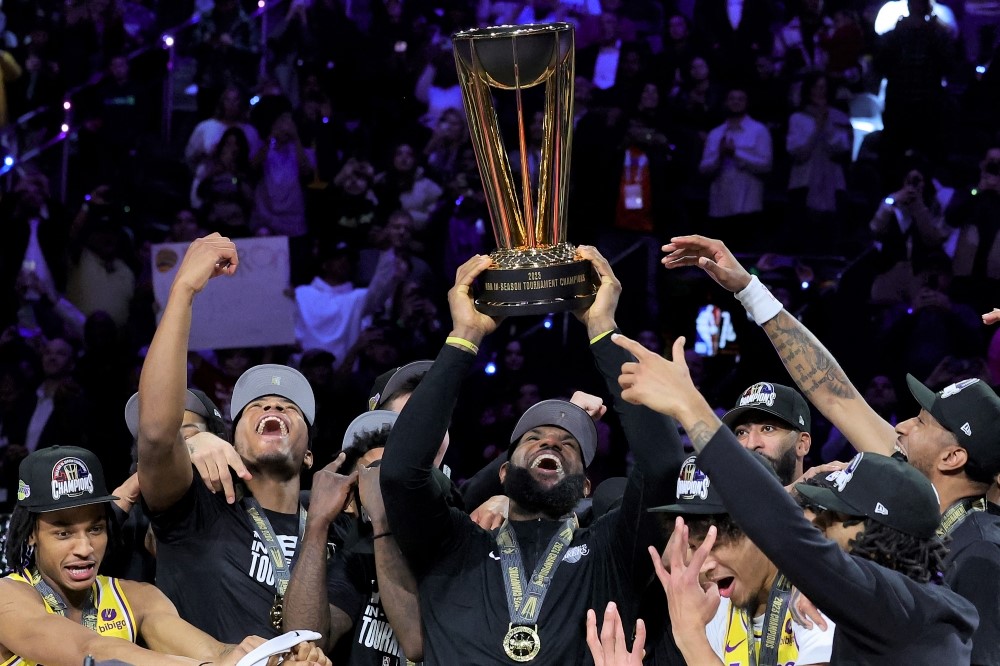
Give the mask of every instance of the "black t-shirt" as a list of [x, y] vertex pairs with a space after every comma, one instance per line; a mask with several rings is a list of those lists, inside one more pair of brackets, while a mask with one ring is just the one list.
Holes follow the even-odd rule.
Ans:
[[973, 637], [972, 665], [1000, 665], [1000, 516], [985, 512], [975, 512], [970, 514], [950, 533], [949, 555], [945, 563], [945, 582], [950, 588], [970, 601], [976, 608], [980, 617], [980, 623]]
[[406, 666], [406, 660], [387, 618], [380, 600], [375, 568], [375, 558], [373, 552], [357, 552], [349, 551], [340, 551], [328, 561], [327, 574], [327, 591], [330, 602], [353, 619], [354, 625], [348, 644], [337, 648], [346, 648], [341, 663], [347, 666]]
[[[274, 568], [263, 541], [257, 536], [243, 501], [230, 505], [222, 494], [212, 495], [196, 476], [187, 493], [168, 510], [149, 514], [157, 542], [157, 565], [156, 584], [175, 605], [182, 618], [224, 643], [238, 643], [250, 634], [270, 638], [280, 634], [270, 624], [270, 612], [277, 591]], [[298, 542], [299, 523], [298, 514], [282, 514], [265, 510], [264, 515], [268, 518], [286, 557], [293, 564]]]
[[[506, 656], [502, 643], [511, 623], [496, 535], [477, 526], [464, 511], [446, 506], [431, 477], [433, 457], [448, 426], [461, 381], [475, 357], [446, 345], [395, 423], [381, 465], [381, 485], [390, 526], [417, 579], [424, 636], [424, 662], [429, 665], [505, 665], [517, 663]], [[634, 625], [639, 597], [654, 573], [646, 546], [662, 547], [664, 538], [655, 514], [646, 513], [646, 508], [670, 502], [683, 451], [674, 423], [660, 415], [621, 400], [617, 381], [622, 363], [634, 358], [605, 337], [590, 348], [612, 396], [636, 460], [620, 505], [586, 528], [577, 529], [553, 576], [538, 617], [537, 628], [541, 647], [532, 664], [547, 666], [593, 663], [585, 641], [586, 611], [591, 608], [601, 615], [609, 600], [617, 602], [628, 634]], [[543, 520], [512, 522], [522, 554], [526, 578], [562, 522]]]

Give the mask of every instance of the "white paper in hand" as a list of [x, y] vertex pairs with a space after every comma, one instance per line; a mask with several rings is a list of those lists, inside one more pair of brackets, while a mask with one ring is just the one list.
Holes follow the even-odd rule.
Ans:
[[266, 641], [243, 657], [236, 666], [265, 666], [269, 657], [282, 654], [287, 652], [300, 643], [307, 641], [315, 641], [321, 638], [321, 634], [313, 631], [303, 630], [294, 630]]

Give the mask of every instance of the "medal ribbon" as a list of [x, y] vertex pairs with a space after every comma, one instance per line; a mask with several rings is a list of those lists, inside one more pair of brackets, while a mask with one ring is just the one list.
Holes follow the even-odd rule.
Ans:
[[986, 498], [982, 497], [975, 499], [967, 497], [952, 505], [945, 513], [942, 518], [941, 523], [936, 533], [940, 537], [944, 537], [951, 534], [964, 520], [971, 513], [979, 511], [984, 511], [986, 508]]
[[[62, 597], [42, 579], [37, 569], [31, 569], [27, 572], [29, 582], [41, 595], [46, 605], [59, 615], [66, 616], [66, 610], [68, 606]], [[95, 584], [89, 591], [83, 610], [83, 625], [94, 631], [97, 631], [97, 605], [95, 601]]]
[[747, 641], [749, 649], [749, 666], [775, 666], [780, 645], [780, 635], [783, 629], [791, 595], [791, 584], [785, 576], [779, 572], [774, 581], [768, 598], [763, 627], [763, 634], [760, 644], [759, 656], [756, 649], [757, 640], [753, 639], [752, 619], [748, 618], [747, 626], [748, 630], [748, 635], [752, 639]]
[[[275, 573], [277, 596], [283, 598], [290, 579], [290, 567], [272, 527], [259, 502], [254, 497], [244, 497], [245, 509], [253, 524], [255, 533], [265, 545]], [[299, 523], [298, 528], [298, 538], [300, 543], [303, 537], [306, 518], [306, 511], [300, 504], [298, 514]]]
[[511, 623], [516, 626], [535, 625], [544, 599], [556, 570], [562, 560], [566, 549], [573, 537], [576, 524], [571, 517], [565, 521], [553, 536], [546, 548], [545, 554], [538, 562], [529, 580], [525, 580], [523, 563], [519, 546], [514, 531], [506, 520], [497, 534], [497, 542], [504, 578]]

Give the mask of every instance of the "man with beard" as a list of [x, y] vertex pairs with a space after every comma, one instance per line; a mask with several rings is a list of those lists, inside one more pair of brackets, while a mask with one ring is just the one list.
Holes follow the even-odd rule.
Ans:
[[448, 426], [463, 380], [474, 363], [479, 343], [497, 328], [498, 321], [477, 311], [469, 287], [491, 260], [478, 254], [458, 269], [455, 284], [448, 294], [453, 328], [442, 350], [400, 414], [390, 434], [381, 466], [381, 485], [389, 527], [415, 574], [424, 633], [425, 664], [507, 664], [532, 660], [540, 664], [578, 664], [588, 659], [584, 622], [587, 610], [617, 601], [631, 636], [640, 594], [653, 572], [643, 548], [664, 541], [656, 520], [646, 509], [667, 502], [684, 455], [676, 428], [670, 420], [622, 402], [616, 378], [629, 353], [618, 353], [609, 336], [616, 328], [614, 316], [621, 288], [608, 263], [593, 247], [581, 246], [577, 252], [591, 263], [602, 280], [593, 305], [575, 314], [586, 327], [593, 355], [611, 396], [636, 460], [620, 505], [586, 527], [579, 528], [572, 510], [591, 487], [584, 472], [596, 453], [596, 427], [587, 412], [567, 401], [547, 399], [526, 410], [514, 428], [499, 476], [510, 501], [508, 518], [498, 530], [486, 531], [460, 510], [449, 507], [432, 480], [433, 459]]
[[[138, 473], [145, 511], [149, 514], [157, 544], [157, 585], [173, 601], [182, 617], [223, 642], [233, 642], [250, 633], [270, 638], [280, 634], [283, 598], [307, 515], [299, 500], [300, 472], [311, 465], [310, 430], [315, 414], [315, 398], [306, 378], [288, 366], [269, 364], [254, 366], [243, 373], [234, 386], [231, 403], [233, 446], [247, 468], [241, 482], [231, 491], [213, 492], [198, 480], [181, 430], [187, 387], [187, 358], [193, 300], [212, 277], [232, 274], [240, 263], [234, 242], [215, 233], [190, 243], [171, 286], [170, 294], [144, 363], [139, 384]], [[216, 436], [201, 432], [187, 441]]]
[[788, 485], [803, 475], [803, 460], [811, 446], [811, 416], [808, 404], [798, 391], [780, 384], [765, 382], [758, 382], [749, 387], [742, 393], [735, 406], [722, 417], [722, 422], [732, 430], [741, 444], [749, 450], [759, 452], [770, 461], [783, 485]]
[[1000, 400], [993, 388], [980, 379], [966, 379], [934, 392], [910, 374], [906, 382], [920, 409], [919, 413], [894, 425], [873, 409], [852, 383], [827, 348], [754, 277], [738, 261], [727, 246], [720, 240], [695, 235], [674, 237], [662, 249], [667, 253], [662, 262], [669, 268], [698, 266], [721, 286], [733, 293], [770, 339], [792, 379], [809, 400], [860, 452], [904, 459], [933, 484], [942, 516], [937, 535], [950, 538], [948, 555], [943, 564], [944, 583], [973, 603], [981, 618], [973, 639], [972, 664], [1000, 664], [1000, 533], [1000, 518], [986, 511], [986, 493], [1000, 469]]

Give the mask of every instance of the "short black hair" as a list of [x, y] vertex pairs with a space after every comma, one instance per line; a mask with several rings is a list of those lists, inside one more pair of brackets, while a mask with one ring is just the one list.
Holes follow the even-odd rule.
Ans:
[[391, 424], [384, 424], [379, 429], [366, 431], [356, 434], [353, 443], [344, 451], [345, 458], [341, 466], [342, 473], [348, 474], [354, 471], [360, 458], [373, 449], [384, 448], [388, 440], [391, 429]]
[[717, 530], [716, 544], [723, 544], [732, 543], [746, 537], [745, 533], [736, 523], [729, 514], [691, 514], [682, 516], [689, 531], [689, 538], [700, 541], [704, 540], [711, 526], [715, 526]]

